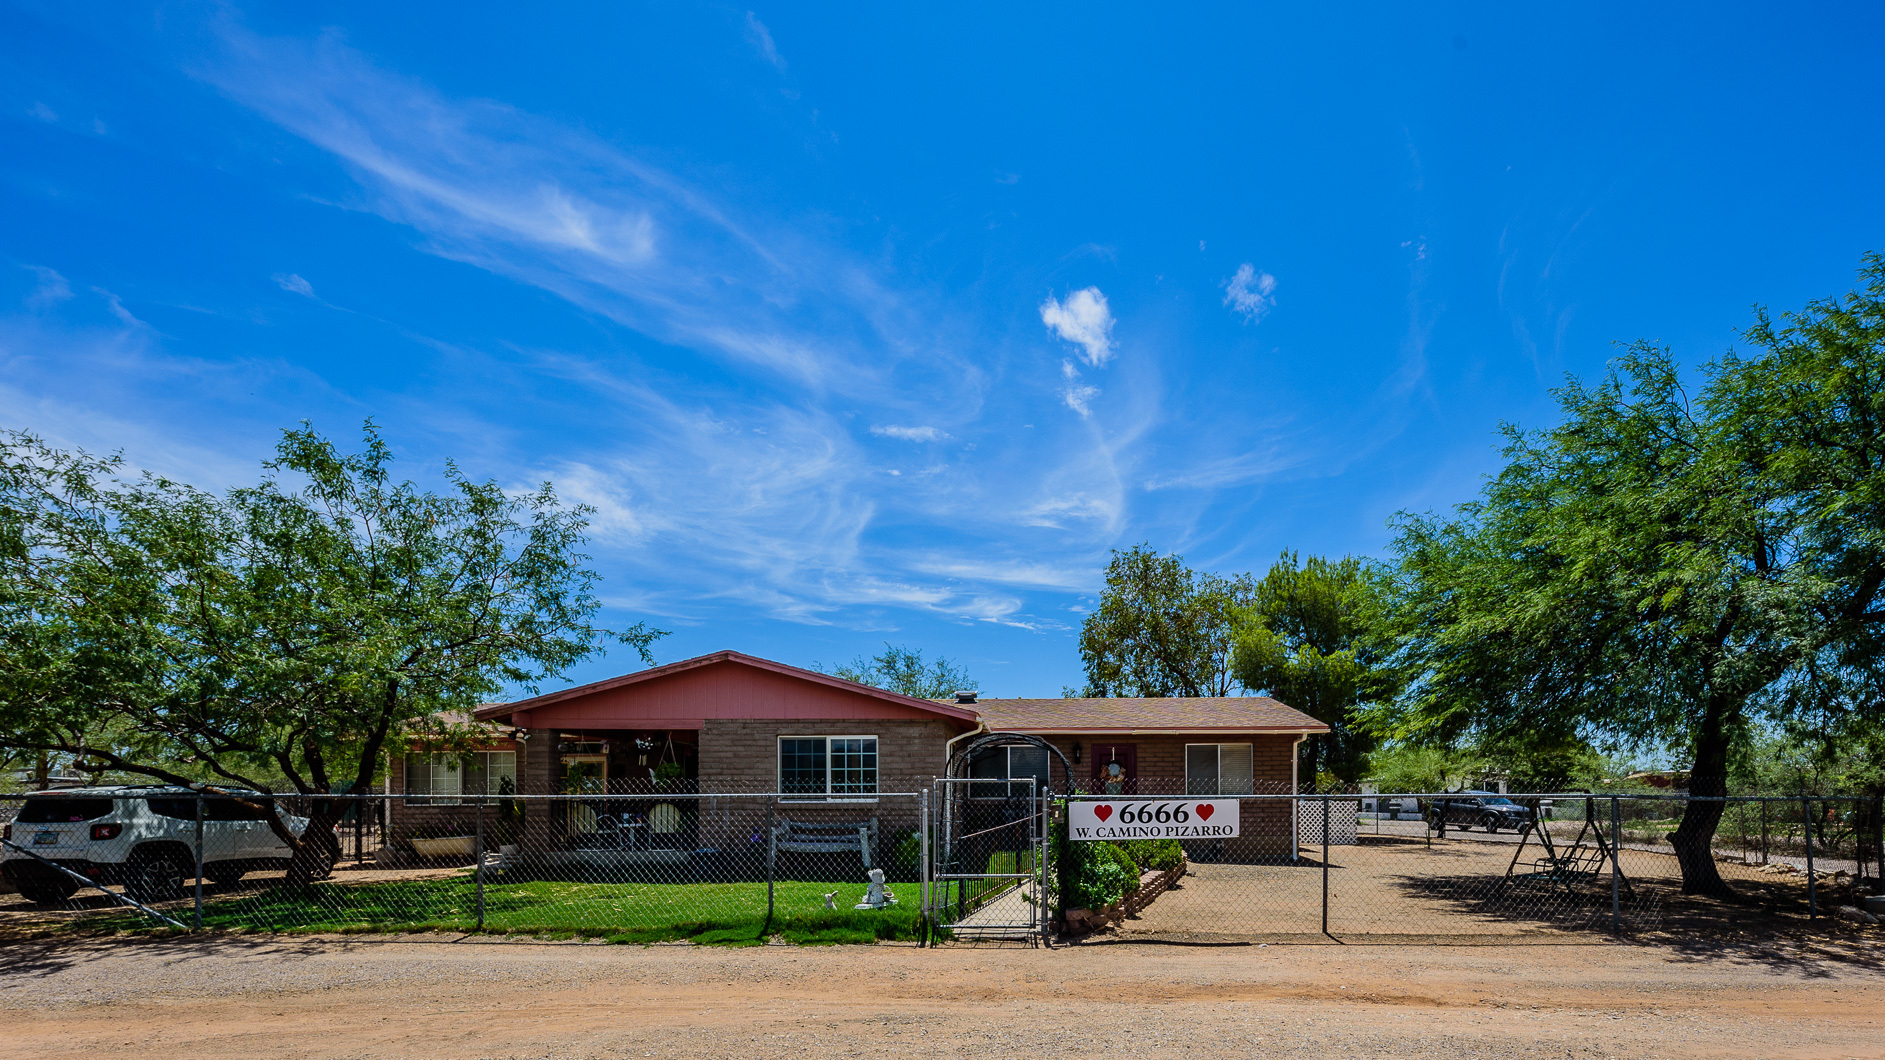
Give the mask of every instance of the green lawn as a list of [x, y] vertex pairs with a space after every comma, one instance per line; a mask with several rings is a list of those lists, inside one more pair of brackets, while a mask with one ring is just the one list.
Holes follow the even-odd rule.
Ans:
[[[851, 910], [865, 889], [858, 883], [778, 882], [774, 889], [775, 913], [768, 924], [766, 883], [613, 884], [540, 881], [505, 883], [486, 881], [484, 931], [598, 937], [626, 943], [682, 939], [719, 944], [755, 944], [774, 934], [802, 944], [866, 942], [917, 938], [920, 922], [920, 890], [917, 884], [891, 884], [900, 904], [883, 910]], [[294, 932], [476, 930], [476, 884], [468, 873], [459, 877], [363, 883], [328, 882], [304, 889], [281, 887], [255, 894], [205, 902], [203, 921], [206, 928]], [[825, 909], [824, 894], [836, 890], [837, 910]]]

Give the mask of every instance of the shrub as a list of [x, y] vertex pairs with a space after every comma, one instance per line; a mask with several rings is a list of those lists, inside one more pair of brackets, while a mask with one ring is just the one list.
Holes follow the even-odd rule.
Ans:
[[1119, 844], [1141, 872], [1148, 871], [1162, 872], [1175, 867], [1183, 861], [1185, 855], [1181, 843], [1177, 839], [1129, 841]]
[[909, 829], [894, 834], [889, 863], [886, 867], [888, 878], [907, 881], [920, 879], [922, 849], [920, 836], [917, 830]]

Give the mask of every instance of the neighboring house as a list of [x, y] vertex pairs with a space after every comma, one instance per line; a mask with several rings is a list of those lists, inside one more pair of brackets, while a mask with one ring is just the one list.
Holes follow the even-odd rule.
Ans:
[[[1026, 733], [1044, 738], [1065, 754], [1080, 790], [1127, 794], [1220, 795], [1294, 793], [1297, 744], [1328, 727], [1272, 699], [1261, 697], [1128, 699], [981, 699], [969, 693], [949, 701], [919, 699], [740, 653], [724, 651], [511, 703], [486, 705], [474, 717], [505, 734], [455, 768], [446, 757], [412, 755], [391, 762], [389, 792], [404, 796], [390, 813], [396, 837], [419, 825], [442, 826], [446, 806], [462, 817], [466, 803], [482, 795], [489, 805], [504, 794], [591, 794], [603, 798], [657, 799], [664, 794], [784, 793], [798, 818], [854, 819], [879, 793], [919, 791], [943, 773], [952, 748], [979, 731]], [[991, 779], [1051, 776], [1057, 790], [1068, 781], [1040, 748], [1002, 748], [971, 763], [971, 776]], [[524, 816], [523, 842], [548, 850], [593, 827], [593, 816], [579, 809]], [[883, 835], [916, 825], [911, 802], [876, 809]], [[1279, 802], [1269, 831], [1287, 836], [1287, 808]]]

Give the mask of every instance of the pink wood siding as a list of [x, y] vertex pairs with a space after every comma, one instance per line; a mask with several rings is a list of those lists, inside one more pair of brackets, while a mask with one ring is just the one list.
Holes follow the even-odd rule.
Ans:
[[939, 715], [858, 692], [831, 687], [768, 670], [736, 664], [704, 666], [515, 713], [511, 724], [533, 729], [572, 730], [629, 729], [702, 729], [708, 720], [808, 719], [937, 721]]

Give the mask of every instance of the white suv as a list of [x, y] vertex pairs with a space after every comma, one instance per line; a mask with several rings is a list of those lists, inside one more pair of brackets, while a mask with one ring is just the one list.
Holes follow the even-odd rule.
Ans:
[[[31, 793], [13, 822], [5, 826], [4, 838], [33, 854], [6, 847], [0, 861], [0, 875], [16, 886], [24, 898], [43, 905], [63, 902], [79, 889], [78, 881], [44, 863], [48, 860], [100, 884], [122, 884], [131, 897], [150, 902], [182, 897], [185, 881], [196, 879], [197, 795], [187, 788], [168, 786], [109, 786]], [[263, 810], [234, 798], [210, 796], [203, 798], [203, 876], [221, 885], [233, 884], [249, 871], [286, 868], [291, 851], [274, 833]], [[281, 813], [284, 824], [298, 837], [307, 826], [307, 819]], [[253, 792], [235, 792], [268, 806], [269, 798]]]

